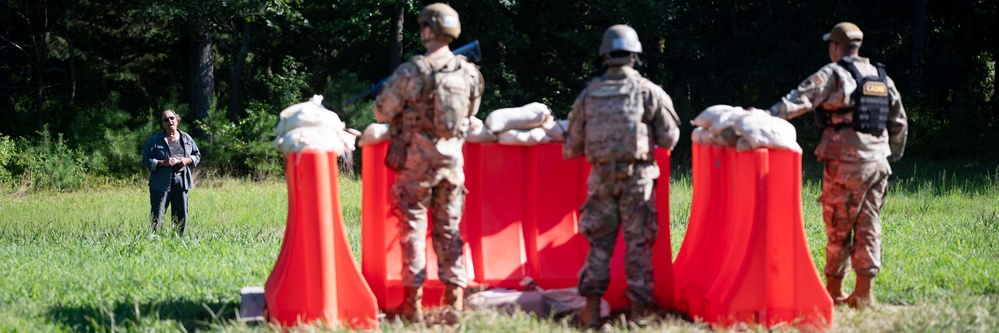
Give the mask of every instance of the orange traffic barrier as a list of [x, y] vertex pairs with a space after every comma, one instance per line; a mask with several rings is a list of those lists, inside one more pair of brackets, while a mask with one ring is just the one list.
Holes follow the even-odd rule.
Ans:
[[[590, 168], [583, 158], [564, 160], [561, 155], [562, 145], [557, 143], [528, 146], [468, 143], [463, 147], [467, 195], [461, 228], [466, 245], [466, 258], [473, 262], [468, 265], [470, 281], [483, 286], [516, 288], [523, 277], [530, 276], [544, 289], [577, 286], [579, 272], [589, 248], [586, 239], [577, 233], [579, 210], [586, 198], [586, 182]], [[363, 154], [362, 236], [363, 242], [362, 270], [378, 299], [379, 307], [386, 310], [402, 303], [402, 288], [399, 284], [401, 264], [397, 234], [398, 219], [392, 213], [388, 190], [394, 181], [394, 174], [381, 163], [387, 151], [387, 143], [364, 147]], [[669, 149], [660, 149], [655, 153], [662, 173], [656, 193], [660, 225], [658, 241], [653, 251], [657, 302], [666, 308], [673, 305], [673, 274], [669, 230]], [[615, 310], [628, 306], [623, 261], [624, 238], [619, 234], [617, 249], [611, 263], [611, 282], [604, 296]], [[440, 301], [428, 304], [428, 299], [434, 299], [435, 290], [425, 288], [424, 304], [435, 305]], [[428, 264], [428, 283], [435, 278]]]
[[733, 148], [709, 147], [694, 144], [694, 196], [689, 227], [677, 260], [677, 291], [678, 308], [692, 316], [716, 325], [726, 326], [738, 322], [749, 322], [771, 326], [784, 323], [811, 330], [832, 327], [832, 301], [826, 293], [811, 258], [804, 233], [801, 212], [801, 154], [793, 151], [758, 149], [737, 154]]
[[[399, 240], [399, 221], [393, 210], [390, 189], [395, 181], [395, 172], [383, 165], [388, 148], [388, 141], [375, 145], [362, 147], [362, 254], [361, 269], [364, 277], [376, 297], [378, 308], [384, 310], [398, 309], [403, 302], [404, 290], [402, 283], [402, 255]], [[423, 306], [439, 306], [443, 304], [443, 295], [445, 287], [437, 275], [437, 260], [431, 244], [430, 233], [431, 228], [428, 228], [427, 243], [427, 273], [424, 285]], [[474, 287], [474, 266], [470, 254], [469, 240], [466, 223], [462, 221], [461, 230], [465, 244], [463, 251], [465, 255], [466, 269], [470, 284]]]
[[280, 325], [292, 325], [317, 321], [324, 321], [331, 324], [340, 323], [352, 328], [361, 329], [378, 328], [376, 298], [361, 277], [349, 248], [344, 228], [338, 189], [338, 178], [335, 153], [307, 151], [285, 156], [289, 206], [287, 224], [281, 249], [274, 267], [265, 284], [265, 296], [270, 321]]

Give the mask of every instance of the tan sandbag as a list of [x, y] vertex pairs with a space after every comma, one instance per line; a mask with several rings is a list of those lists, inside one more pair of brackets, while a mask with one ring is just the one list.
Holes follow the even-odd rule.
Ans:
[[[707, 129], [718, 137], [722, 137], [723, 132], [732, 128], [737, 121], [743, 117], [747, 116], [751, 113], [740, 107], [732, 107], [728, 112], [721, 115], [721, 116]], [[733, 138], [731, 146], [735, 147]]]
[[314, 126], [312, 127], [302, 127], [293, 129], [276, 138], [272, 143], [274, 147], [285, 154], [302, 152], [306, 150], [321, 151], [330, 151], [335, 152], [338, 156], [343, 155], [347, 148], [339, 131], [326, 127]]
[[279, 123], [274, 130], [274, 136], [279, 137], [296, 128], [305, 127], [326, 127], [337, 131], [341, 131], [345, 130], [345, 125], [335, 113], [323, 107], [321, 103], [324, 98], [320, 95], [314, 95], [309, 101], [292, 105], [281, 111]]
[[530, 130], [510, 130], [499, 133], [498, 137], [498, 141], [500, 144], [513, 145], [522, 145], [526, 146], [547, 143], [551, 142], [551, 138], [546, 135], [543, 128], [538, 127]]
[[389, 125], [384, 123], [372, 123], [366, 127], [360, 138], [358, 145], [363, 146], [361, 147], [377, 144], [389, 140]]
[[753, 149], [751, 145], [747, 142], [745, 138], [739, 137], [736, 144], [736, 148], [737, 152], [744, 152]]
[[735, 132], [748, 143], [751, 149], [759, 148], [786, 149], [801, 152], [801, 148], [796, 141], [796, 131], [793, 125], [786, 120], [772, 116], [764, 110], [754, 109], [749, 116], [743, 117], [736, 122], [734, 126]]
[[714, 105], [701, 112], [691, 123], [696, 126], [701, 127], [711, 132], [716, 136], [719, 136], [723, 130], [732, 126], [737, 119], [749, 114], [749, 112], [740, 107], [736, 107], [728, 105]]
[[558, 142], [565, 142], [565, 134], [568, 129], [569, 120], [557, 120], [550, 116], [549, 116], [547, 121], [540, 126], [545, 130], [546, 135], [553, 141]]
[[470, 119], [469, 129], [466, 138], [466, 142], [477, 143], [493, 143], [497, 141], [498, 137], [486, 128], [482, 120], [474, 117]]
[[475, 293], [466, 297], [466, 305], [470, 310], [481, 309], [491, 309], [504, 312], [509, 314], [519, 310], [534, 314], [540, 317], [549, 315], [541, 292], [534, 290], [523, 291], [501, 288], [497, 288]]
[[362, 133], [352, 128], [347, 128], [346, 130], [338, 132], [344, 144], [345, 151], [356, 151], [356, 142], [358, 138], [362, 135]]
[[493, 133], [500, 133], [512, 129], [529, 130], [540, 126], [546, 121], [546, 116], [551, 115], [551, 111], [546, 105], [535, 102], [520, 107], [512, 108], [497, 109], [488, 115], [485, 122], [486, 127]]

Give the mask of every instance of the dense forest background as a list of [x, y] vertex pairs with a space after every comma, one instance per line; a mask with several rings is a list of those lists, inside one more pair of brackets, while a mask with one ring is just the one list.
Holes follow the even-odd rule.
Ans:
[[[158, 129], [155, 119], [165, 109], [176, 109], [183, 117], [182, 129], [196, 135], [209, 171], [238, 176], [267, 177], [280, 174], [283, 162], [269, 143], [280, 109], [323, 93], [326, 106], [358, 130], [372, 122], [370, 97], [343, 107], [340, 102], [370, 87], [408, 57], [423, 50], [417, 38], [416, 15], [426, 2], [393, 0], [351, 0], [329, 1], [271, 0], [0, 0], [0, 182], [18, 187], [75, 188], [87, 183], [140, 178], [139, 152], [146, 139]], [[463, 32], [452, 49], [478, 39], [483, 49], [480, 64], [488, 86], [480, 117], [493, 110], [538, 101], [548, 105], [563, 119], [588, 78], [602, 71], [596, 53], [603, 30], [616, 23], [629, 24], [637, 30], [644, 47], [640, 71], [672, 95], [687, 133], [687, 121], [707, 106], [721, 104], [767, 107], [828, 61], [826, 45], [819, 38], [839, 21], [853, 21], [866, 33], [861, 55], [884, 63], [902, 93], [911, 126], [907, 158], [993, 158], [999, 150], [996, 71], [999, 0], [902, 0], [868, 1], [732, 0], [532, 1], [498, 0], [451, 2], [461, 15]], [[795, 120], [803, 147], [810, 150], [818, 136], [810, 118]], [[678, 145], [677, 157], [689, 150], [689, 140]]]

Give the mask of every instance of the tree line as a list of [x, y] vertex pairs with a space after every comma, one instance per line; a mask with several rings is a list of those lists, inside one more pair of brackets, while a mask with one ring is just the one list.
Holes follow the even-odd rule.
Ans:
[[[84, 147], [90, 141], [138, 139], [157, 129], [150, 119], [166, 108], [176, 108], [184, 117], [184, 125], [220, 152], [251, 156], [248, 161], [219, 163], [252, 171], [253, 158], [266, 158], [262, 147], [238, 147], [268, 140], [266, 127], [281, 109], [319, 92], [326, 96], [325, 104], [358, 129], [371, 122], [370, 99], [343, 108], [339, 103], [388, 75], [395, 66], [420, 50], [415, 16], [426, 3], [407, 0], [351, 0], [329, 1], [269, 0], [0, 0], [0, 134], [15, 140], [62, 136], [69, 147]], [[984, 0], [914, 0], [858, 1], [726, 0], [542, 1], [495, 0], [450, 3], [461, 14], [462, 34], [452, 49], [476, 39], [482, 44], [483, 59], [479, 62], [487, 83], [482, 112], [539, 101], [548, 105], [563, 119], [586, 80], [602, 70], [597, 52], [603, 30], [616, 23], [630, 24], [638, 32], [644, 48], [640, 71], [671, 94], [682, 119], [688, 120], [709, 105], [722, 104], [767, 107], [828, 61], [826, 45], [819, 38], [839, 21], [852, 21], [866, 33], [861, 55], [883, 63], [902, 93], [911, 124], [909, 153], [931, 157], [965, 157], [994, 152], [999, 145], [995, 62], [999, 47], [996, 37], [999, 2]], [[807, 126], [798, 126], [804, 146], [819, 135]]]

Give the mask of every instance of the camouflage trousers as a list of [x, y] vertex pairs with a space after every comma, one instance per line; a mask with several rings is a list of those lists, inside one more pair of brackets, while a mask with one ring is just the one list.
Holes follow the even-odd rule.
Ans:
[[658, 232], [657, 213], [654, 194], [655, 180], [658, 176], [658, 168], [654, 163], [622, 164], [593, 164], [587, 183], [587, 197], [578, 223], [580, 232], [589, 241], [590, 249], [579, 275], [579, 294], [585, 296], [594, 296], [603, 295], [609, 283], [609, 268], [619, 229], [623, 230], [626, 245], [625, 260], [626, 277], [628, 286], [627, 295], [632, 302], [642, 302], [648, 304], [653, 302], [654, 279], [652, 267], [652, 251]]
[[[395, 214], [400, 218], [400, 241], [403, 257], [402, 280], [403, 286], [416, 287], [422, 286], [426, 278], [426, 239], [428, 224], [432, 224], [432, 235], [433, 247], [438, 259], [437, 263], [440, 280], [445, 283], [462, 287], [467, 286], [467, 281], [462, 250], [463, 242], [460, 234], [459, 225], [464, 207], [465, 191], [463, 184], [455, 184], [448, 180], [437, 177], [425, 180], [424, 175], [415, 175], [402, 171], [397, 174], [396, 181], [391, 190]], [[428, 220], [428, 210], [432, 217]]]
[[847, 162], [832, 160], [825, 162], [822, 193], [818, 200], [822, 205], [827, 236], [825, 276], [842, 278], [851, 264], [857, 275], [875, 276], [879, 273], [881, 266], [881, 232], [880, 213], [887, 184], [887, 178], [892, 172], [886, 160], [859, 162]]

